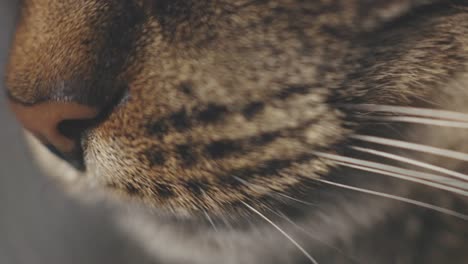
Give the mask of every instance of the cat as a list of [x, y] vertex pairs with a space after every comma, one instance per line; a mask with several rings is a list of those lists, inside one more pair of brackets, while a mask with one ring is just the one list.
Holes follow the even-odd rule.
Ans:
[[82, 0], [78, 1], [24, 0], [5, 78], [9, 105], [25, 128], [34, 153], [43, 168], [79, 199], [91, 202], [104, 199], [114, 206], [116, 223], [160, 263], [466, 263], [468, 238], [467, 185], [466, 166], [468, 146], [465, 133], [468, 121], [468, 51], [468, 3], [463, 1], [393, 0], [310, 0]]

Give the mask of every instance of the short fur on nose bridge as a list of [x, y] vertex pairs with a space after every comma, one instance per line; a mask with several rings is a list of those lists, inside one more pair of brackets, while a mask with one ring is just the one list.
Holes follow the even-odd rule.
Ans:
[[64, 153], [68, 153], [73, 152], [76, 148], [76, 142], [72, 139], [68, 138], [59, 131], [58, 126], [62, 121], [69, 120], [80, 120], [93, 119], [99, 114], [99, 110], [97, 108], [80, 104], [73, 102], [51, 102], [51, 101], [35, 104], [30, 106], [15, 102], [10, 100], [9, 104], [11, 108], [25, 128], [33, 134], [41, 141], [46, 144], [51, 144], [61, 152]]

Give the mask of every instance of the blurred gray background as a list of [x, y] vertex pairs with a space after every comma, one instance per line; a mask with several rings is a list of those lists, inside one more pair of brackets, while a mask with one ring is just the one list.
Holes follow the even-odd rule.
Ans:
[[3, 78], [9, 43], [13, 32], [13, 28], [17, 11], [17, 0], [0, 0], [0, 70], [1, 76], [0, 91], [0, 264], [62, 264], [87, 263], [91, 264], [124, 263], [150, 263], [138, 248], [130, 244], [125, 237], [116, 230], [107, 217], [106, 209], [98, 207], [90, 208], [79, 205], [68, 198], [47, 178], [40, 174], [32, 162], [29, 154], [21, 136], [21, 132], [12, 115], [8, 112], [3, 91]]

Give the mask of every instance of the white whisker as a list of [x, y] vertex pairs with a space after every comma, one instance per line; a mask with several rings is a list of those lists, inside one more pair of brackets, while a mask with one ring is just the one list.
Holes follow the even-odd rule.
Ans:
[[276, 229], [292, 243], [312, 262], [310, 263], [318, 264], [318, 263], [303, 247], [281, 228], [268, 218], [259, 211], [254, 208], [245, 202], [241, 202], [250, 210], [261, 217], [263, 219], [270, 224]]
[[308, 230], [301, 226], [297, 224], [287, 216], [283, 213], [279, 212], [275, 212], [274, 210], [268, 208], [271, 212], [287, 221], [289, 223], [300, 231], [319, 243], [325, 246], [335, 250], [347, 258], [356, 263], [362, 263], [354, 257], [346, 255], [342, 250], [319, 239], [314, 236], [314, 234]]
[[369, 120], [388, 122], [402, 122], [407, 123], [418, 124], [438, 126], [458, 128], [468, 128], [468, 122], [459, 122], [455, 121], [443, 120], [434, 119], [418, 117], [400, 116], [376, 116], [362, 115], [357, 116]]
[[352, 168], [384, 175], [409, 181], [428, 186], [458, 194], [465, 196], [468, 196], [468, 192], [455, 188], [428, 181], [418, 180], [420, 179], [414, 178], [414, 179], [409, 176], [403, 175], [397, 173], [385, 171], [377, 169], [369, 168], [364, 166], [349, 164], [350, 163], [337, 162], [337, 164], [345, 166]]
[[[273, 194], [289, 199], [294, 201], [300, 203], [311, 206], [316, 206], [318, 205], [299, 199], [295, 198], [280, 192], [276, 191], [272, 191], [273, 193]], [[247, 186], [253, 188], [258, 188], [258, 186], [248, 182], [236, 176], [233, 176], [234, 179]]]
[[380, 192], [364, 189], [352, 186], [337, 183], [321, 179], [314, 179], [323, 183], [334, 186], [363, 193], [386, 198], [403, 202], [432, 210], [459, 218], [463, 220], [468, 221], [468, 215], [464, 214], [448, 209], [434, 205], [418, 201], [411, 199]]
[[243, 184], [247, 186], [249, 186], [252, 184], [244, 180], [237, 176], [233, 175], [232, 177], [236, 180]]
[[218, 232], [218, 230], [214, 222], [207, 212], [204, 209], [204, 212], [205, 216], [213, 228], [215, 232]]
[[430, 146], [414, 143], [407, 142], [398, 140], [384, 138], [365, 135], [353, 135], [349, 137], [359, 140], [367, 142], [379, 144], [393, 147], [397, 147], [416, 151], [455, 159], [464, 161], [468, 161], [468, 154], [456, 151], [449, 150]]
[[351, 148], [361, 152], [363, 152], [383, 157], [413, 165], [428, 169], [449, 175], [450, 176], [458, 178], [464, 180], [468, 180], [468, 175], [464, 174], [444, 168], [416, 160], [405, 157], [398, 155], [380, 151], [367, 148], [364, 148], [355, 146], [351, 146]]
[[[337, 164], [361, 170], [372, 172], [379, 174], [414, 182], [425, 185], [459, 194], [464, 196], [468, 196], [468, 192], [464, 188], [460, 188], [459, 184], [466, 185], [466, 184], [442, 176], [410, 170], [379, 163], [358, 159], [331, 154], [326, 153], [316, 152], [317, 156], [329, 159], [334, 160]], [[444, 184], [440, 183], [444, 181]]]
[[382, 105], [368, 104], [348, 104], [341, 106], [348, 109], [354, 109], [373, 112], [387, 112], [403, 114], [407, 115], [418, 116], [441, 119], [459, 121], [463, 121], [468, 122], [468, 114], [457, 112], [452, 111], [423, 108], [410, 107], [400, 106]]
[[313, 203], [309, 202], [299, 199], [295, 198], [279, 192], [275, 192], [275, 194], [276, 194], [283, 197], [297, 202], [300, 203], [311, 206], [317, 207], [317, 205]]

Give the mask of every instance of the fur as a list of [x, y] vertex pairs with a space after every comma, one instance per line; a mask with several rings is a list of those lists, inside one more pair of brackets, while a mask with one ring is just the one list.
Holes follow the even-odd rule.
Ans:
[[[82, 196], [92, 201], [103, 196], [116, 206], [116, 218], [126, 231], [162, 263], [304, 263], [308, 260], [287, 238], [245, 205], [250, 205], [279, 225], [321, 263], [464, 263], [468, 229], [465, 221], [384, 199], [356, 193], [325, 185], [321, 179], [425, 201], [463, 212], [468, 202], [464, 197], [411, 183], [343, 167], [316, 154], [320, 152], [347, 154], [356, 134], [372, 134], [464, 152], [468, 150], [462, 130], [404, 124], [384, 125], [355, 118], [344, 106], [352, 104], [375, 104], [432, 108], [467, 112], [468, 60], [468, 9], [466, 1], [374, 0], [329, 1], [159, 0], [87, 0], [79, 1], [25, 0], [6, 74], [9, 99], [26, 107], [46, 102], [72, 102], [98, 108], [102, 112], [79, 137], [85, 171], [79, 172], [51, 154], [34, 139], [33, 147], [52, 173], [63, 179]], [[464, 162], [411, 153], [411, 157], [462, 172], [466, 171]], [[289, 200], [279, 194], [293, 197], [315, 206]], [[352, 152], [355, 158], [380, 159]]]

